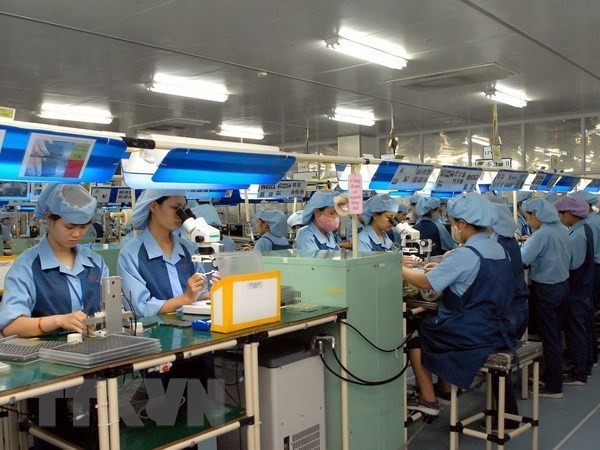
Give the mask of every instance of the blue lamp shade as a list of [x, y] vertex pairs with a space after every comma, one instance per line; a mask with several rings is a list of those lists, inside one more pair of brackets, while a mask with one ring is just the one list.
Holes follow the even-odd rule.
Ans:
[[247, 189], [250, 184], [273, 184], [281, 180], [295, 162], [295, 157], [281, 154], [253, 154], [241, 152], [220, 151], [196, 149], [175, 148], [169, 151], [152, 177], [152, 182], [185, 183], [199, 183], [216, 186], [222, 189]]
[[382, 161], [379, 165], [369, 184], [369, 189], [382, 190], [391, 190], [410, 191], [414, 192], [423, 189], [433, 171], [434, 167], [430, 165], [414, 164], [391, 161]]
[[593, 179], [584, 189], [584, 191], [595, 193], [599, 192], [600, 190], [600, 179]]
[[43, 130], [34, 130], [5, 125], [0, 125], [0, 179], [9, 181], [50, 182], [73, 183], [92, 182], [105, 183], [111, 180], [121, 159], [127, 157], [125, 144], [122, 140], [95, 136], [80, 135]]
[[551, 189], [552, 192], [571, 192], [580, 180], [580, 178], [578, 177], [566, 176], [562, 176]]

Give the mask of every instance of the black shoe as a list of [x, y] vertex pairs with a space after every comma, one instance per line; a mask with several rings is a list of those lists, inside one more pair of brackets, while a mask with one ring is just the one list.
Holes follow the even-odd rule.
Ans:
[[439, 405], [437, 401], [433, 402], [427, 402], [423, 400], [421, 396], [415, 396], [408, 399], [407, 404], [407, 409], [410, 411], [418, 411], [431, 416], [438, 416], [440, 411]]

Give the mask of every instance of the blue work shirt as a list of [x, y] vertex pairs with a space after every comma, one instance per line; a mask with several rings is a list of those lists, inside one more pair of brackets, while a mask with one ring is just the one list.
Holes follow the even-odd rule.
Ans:
[[327, 236], [326, 238], [312, 221], [310, 224], [299, 229], [297, 233], [295, 244], [297, 250], [339, 250], [334, 233], [330, 232], [326, 232]]
[[383, 235], [383, 243], [371, 225], [367, 225], [358, 235], [358, 251], [392, 251], [393, 242], [384, 231]]
[[[443, 258], [440, 264], [426, 274], [426, 276], [434, 291], [441, 292], [447, 287], [457, 295], [462, 296], [473, 283], [479, 271], [480, 265], [480, 259], [473, 251], [468, 249], [463, 246], [455, 249], [447, 256]], [[487, 232], [480, 232], [470, 237], [465, 244], [478, 250], [484, 258], [495, 260], [503, 260], [506, 256], [504, 249], [496, 241], [489, 239]]]
[[571, 246], [567, 229], [563, 225], [558, 222], [542, 223], [541, 227], [529, 236], [521, 248], [522, 259], [524, 264], [531, 267], [529, 277], [530, 279], [539, 283], [548, 284], [555, 284], [568, 280], [571, 255]]
[[286, 237], [280, 236], [276, 236], [270, 232], [267, 232], [259, 238], [254, 247], [254, 250], [260, 252], [266, 252], [274, 250], [288, 249], [292, 248], [289, 242]]
[[236, 249], [236, 245], [234, 240], [230, 237], [226, 235], [221, 234], [221, 239], [220, 243], [223, 244], [224, 248], [223, 251], [228, 252], [234, 252]]
[[173, 250], [169, 258], [165, 255], [148, 228], [146, 228], [142, 233], [134, 237], [122, 247], [118, 257], [117, 273], [122, 277], [122, 288], [125, 295], [130, 299], [138, 317], [152, 316], [158, 314], [165, 301], [183, 294], [187, 288], [187, 281], [198, 269], [192, 261], [190, 251], [186, 248], [185, 238], [172, 234], [173, 244]]
[[519, 212], [517, 214], [517, 228], [516, 232], [520, 237], [524, 236], [528, 236], [532, 235], [534, 231], [530, 225], [529, 225], [525, 216]]
[[590, 227], [592, 231], [594, 240], [594, 264], [600, 264], [600, 216], [596, 214], [590, 214], [585, 220]]
[[[351, 242], [353, 233], [352, 232], [352, 220], [351, 220], [346, 224], [345, 229], [345, 239]], [[364, 228], [364, 225], [359, 221], [357, 221], [357, 230], [359, 234]]]
[[60, 314], [68, 314], [80, 310], [88, 314], [96, 312], [100, 309], [100, 288], [101, 278], [109, 276], [109, 270], [101, 256], [91, 250], [78, 245], [75, 249], [76, 254], [73, 268], [69, 270], [58, 261], [45, 236], [37, 245], [27, 250], [16, 259], [6, 276], [2, 301], [0, 305], [0, 331], [18, 317], [37, 317]]
[[568, 229], [569, 238], [571, 243], [571, 249], [570, 270], [574, 270], [579, 268], [584, 263], [587, 249], [587, 240], [583, 226], [586, 224], [586, 220], [582, 219], [569, 228]]

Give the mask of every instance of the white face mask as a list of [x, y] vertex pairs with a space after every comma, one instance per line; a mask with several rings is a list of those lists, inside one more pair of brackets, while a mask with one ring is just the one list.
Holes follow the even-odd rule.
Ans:
[[460, 235], [460, 231], [456, 225], [452, 225], [454, 226], [451, 226], [451, 235], [453, 240], [458, 244], [462, 244], [463, 242]]

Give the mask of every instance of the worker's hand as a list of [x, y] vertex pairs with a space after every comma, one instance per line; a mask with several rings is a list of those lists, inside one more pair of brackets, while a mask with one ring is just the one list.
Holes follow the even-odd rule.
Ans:
[[195, 273], [188, 279], [187, 284], [187, 288], [185, 294], [188, 298], [190, 303], [196, 301], [200, 292], [205, 288], [206, 279], [204, 275], [199, 273]]
[[210, 281], [209, 283], [211, 287], [215, 284], [221, 280], [221, 276], [219, 272], [215, 270], [215, 271], [212, 272]]
[[338, 245], [340, 248], [344, 248], [348, 250], [352, 250], [352, 241], [346, 240], [344, 241], [338, 242]]
[[426, 264], [424, 268], [424, 272], [426, 273], [432, 270], [439, 265], [439, 263], [431, 262], [427, 264]]
[[60, 328], [67, 330], [72, 330], [79, 333], [83, 332], [85, 327], [82, 321], [87, 317], [85, 313], [81, 311], [76, 311], [72, 313], [59, 316], [58, 324]]
[[402, 264], [408, 268], [411, 268], [422, 264], [422, 259], [414, 255], [403, 255], [402, 258]]

